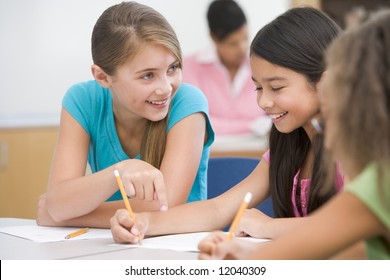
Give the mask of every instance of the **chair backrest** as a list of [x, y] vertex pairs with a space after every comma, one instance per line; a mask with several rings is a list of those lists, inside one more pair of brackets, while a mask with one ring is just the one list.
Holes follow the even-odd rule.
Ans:
[[[218, 157], [214, 158], [210, 158], [208, 166], [208, 199], [215, 197], [223, 193], [247, 177], [254, 169], [258, 164], [260, 160], [255, 158], [235, 157]], [[260, 204], [257, 208], [269, 216], [274, 217], [271, 198], [268, 198], [267, 200]]]

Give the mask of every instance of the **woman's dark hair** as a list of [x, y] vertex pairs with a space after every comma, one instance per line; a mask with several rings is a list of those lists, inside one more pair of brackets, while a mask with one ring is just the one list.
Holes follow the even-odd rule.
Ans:
[[232, 0], [214, 0], [209, 6], [207, 14], [208, 25], [210, 31], [217, 39], [221, 41], [225, 39], [229, 35], [233, 32], [237, 30], [247, 23], [247, 21], [244, 12], [236, 2]]
[[[290, 9], [262, 28], [257, 34], [251, 44], [251, 55], [256, 55], [274, 64], [287, 68], [304, 75], [313, 86], [320, 80], [325, 68], [324, 57], [326, 48], [341, 31], [340, 27], [323, 12], [309, 7], [303, 7]], [[270, 169], [269, 174], [270, 190], [273, 201], [274, 212], [277, 217], [293, 217], [294, 213], [291, 198], [294, 176], [303, 165], [312, 144], [313, 145], [314, 159], [308, 209], [309, 214], [329, 199], [336, 191], [335, 187], [324, 192], [321, 188], [326, 171], [322, 166], [323, 162], [322, 135], [317, 135], [312, 143], [302, 126], [290, 133], [280, 133], [273, 124], [270, 134]], [[298, 187], [301, 181], [298, 177]]]

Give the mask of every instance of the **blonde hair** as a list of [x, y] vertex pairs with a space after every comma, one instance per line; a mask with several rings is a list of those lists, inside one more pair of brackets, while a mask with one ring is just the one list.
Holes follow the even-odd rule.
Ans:
[[[107, 75], [114, 75], [117, 68], [136, 55], [139, 49], [146, 43], [151, 43], [163, 46], [170, 50], [179, 62], [179, 67], [182, 68], [182, 56], [179, 42], [175, 33], [172, 27], [162, 15], [150, 7], [134, 2], [124, 2], [110, 7], [99, 17], [94, 27], [91, 41], [93, 62], [101, 68]], [[162, 120], [155, 122], [148, 121], [144, 133], [141, 144], [141, 158], [159, 169], [165, 151], [167, 122], [168, 116]]]
[[348, 165], [354, 166], [356, 171], [360, 171], [368, 164], [372, 162], [377, 164], [380, 184], [390, 178], [385, 178], [390, 162], [390, 37], [390, 11], [383, 11], [376, 14], [358, 28], [346, 32], [333, 42], [327, 52], [327, 63], [332, 76], [332, 83], [329, 93], [333, 95], [333, 99], [337, 99], [337, 104], [332, 103], [332, 116], [337, 124], [334, 130], [338, 140], [336, 144], [338, 151], [342, 150], [347, 156]]

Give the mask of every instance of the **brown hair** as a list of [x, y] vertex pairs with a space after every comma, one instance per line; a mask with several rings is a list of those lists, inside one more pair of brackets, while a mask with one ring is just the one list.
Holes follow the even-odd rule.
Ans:
[[[150, 7], [134, 2], [124, 2], [110, 7], [104, 11], [97, 21], [94, 27], [91, 41], [93, 62], [97, 65], [102, 68], [105, 73], [109, 75], [114, 75], [117, 68], [133, 57], [145, 43], [152, 43], [164, 46], [172, 52], [179, 62], [179, 67], [182, 67], [182, 56], [179, 42], [175, 33], [172, 27], [162, 15]], [[156, 122], [148, 121], [144, 133], [141, 144], [141, 158], [159, 169], [165, 151], [167, 122], [168, 116], [162, 120]]]
[[327, 53], [327, 64], [329, 68], [330, 82], [329, 94], [337, 99], [337, 104], [332, 103], [332, 117], [335, 121], [334, 131], [337, 136], [337, 150], [345, 153], [348, 166], [352, 166], [354, 175], [358, 173], [368, 164], [374, 161], [377, 166], [379, 177], [379, 184], [383, 183], [390, 163], [390, 30], [390, 11], [383, 11], [376, 14], [358, 28], [346, 32], [331, 45]]

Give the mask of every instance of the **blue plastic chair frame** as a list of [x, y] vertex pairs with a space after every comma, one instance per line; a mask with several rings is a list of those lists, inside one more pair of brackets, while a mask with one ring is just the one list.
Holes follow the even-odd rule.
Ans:
[[[240, 182], [248, 176], [254, 169], [258, 164], [260, 160], [255, 158], [235, 157], [217, 157], [215, 158], [210, 158], [208, 166], [208, 199], [215, 197], [223, 193]], [[256, 207], [258, 209], [271, 217], [274, 217], [272, 202], [271, 198], [268, 199]]]

